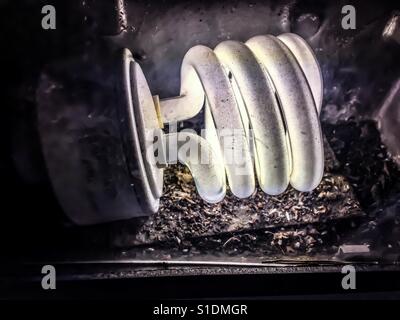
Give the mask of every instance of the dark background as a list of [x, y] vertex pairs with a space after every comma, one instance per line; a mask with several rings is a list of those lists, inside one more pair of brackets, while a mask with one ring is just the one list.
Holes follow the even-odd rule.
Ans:
[[[389, 16], [398, 4], [380, 1], [352, 1], [357, 10], [357, 30], [344, 31], [340, 27], [340, 8], [348, 2], [332, 1], [128, 1], [123, 13], [118, 1], [0, 1], [0, 28], [2, 44], [0, 57], [2, 102], [1, 107], [0, 146], [1, 212], [0, 235], [1, 259], [17, 258], [23, 261], [39, 252], [46, 257], [51, 256], [51, 251], [61, 251], [76, 247], [84, 250], [92, 245], [103, 245], [108, 242], [103, 239], [88, 239], [87, 232], [92, 227], [78, 228], [71, 225], [59, 206], [53, 193], [42, 156], [36, 125], [36, 90], [40, 74], [45, 66], [55, 61], [82, 54], [89, 48], [105, 41], [112, 46], [126, 46], [130, 48], [143, 68], [153, 92], [163, 97], [175, 95], [179, 92], [179, 69], [182, 58], [187, 49], [198, 43], [214, 46], [219, 42], [226, 39], [246, 40], [254, 35], [266, 33], [277, 34], [287, 31], [302, 33], [306, 37], [311, 30], [298, 24], [296, 19], [303, 13], [312, 12], [319, 17], [319, 27], [325, 23], [324, 32], [310, 41], [317, 54], [322, 67], [325, 86], [324, 105], [335, 103], [340, 109], [335, 111], [323, 109], [322, 118], [327, 132], [340, 121], [363, 118], [371, 119], [394, 79], [399, 75], [399, 45], [381, 42], [381, 32]], [[57, 12], [57, 30], [42, 30], [41, 25], [41, 7], [46, 4], [55, 5]], [[107, 233], [109, 226], [96, 227]], [[369, 196], [363, 195], [368, 202]]]

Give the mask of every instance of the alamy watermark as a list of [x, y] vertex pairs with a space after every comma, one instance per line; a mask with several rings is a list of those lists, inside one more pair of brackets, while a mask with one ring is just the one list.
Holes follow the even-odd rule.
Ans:
[[46, 265], [42, 267], [41, 272], [44, 276], [42, 278], [41, 285], [44, 290], [49, 290], [49, 289], [53, 290], [56, 289], [56, 270], [54, 266], [52, 265]]
[[[252, 130], [228, 128], [220, 129], [202, 129], [199, 135], [195, 130], [187, 129], [177, 132], [177, 124], [170, 124], [170, 131], [166, 134], [162, 131], [158, 129], [146, 129], [145, 133], [146, 147], [147, 145], [146, 157], [151, 164], [160, 167], [164, 167], [171, 164], [176, 164], [184, 160], [192, 165], [212, 165], [220, 162], [235, 167], [235, 174], [240, 175], [248, 174], [248, 170], [249, 162], [254, 160], [253, 153], [255, 141], [254, 134]], [[257, 140], [258, 146], [266, 143]]]
[[350, 265], [347, 265], [342, 268], [341, 273], [346, 275], [342, 278], [341, 285], [344, 290], [348, 290], [350, 289], [355, 290], [356, 288], [356, 270], [354, 266]]
[[44, 14], [41, 21], [41, 25], [44, 30], [52, 30], [56, 29], [56, 10], [54, 6], [52, 5], [46, 5], [42, 7], [41, 13]]
[[355, 29], [356, 29], [356, 10], [354, 6], [350, 5], [345, 5], [344, 7], [343, 5], [341, 12], [343, 16], [341, 21], [341, 25], [344, 30]]

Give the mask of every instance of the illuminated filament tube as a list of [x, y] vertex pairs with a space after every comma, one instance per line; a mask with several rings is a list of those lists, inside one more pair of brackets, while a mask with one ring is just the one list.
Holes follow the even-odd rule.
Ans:
[[[306, 42], [299, 36], [288, 33], [275, 37], [270, 35], [256, 36], [244, 43], [233, 41], [223, 41], [214, 50], [201, 45], [191, 48], [185, 55], [181, 68], [181, 85], [180, 96], [161, 100], [160, 104], [154, 103], [146, 81], [140, 67], [126, 49], [126, 65], [130, 67], [131, 94], [141, 113], [144, 129], [160, 129], [159, 119], [166, 124], [193, 118], [204, 107], [206, 135], [202, 136], [184, 132], [162, 135], [166, 145], [175, 144], [179, 161], [188, 166], [193, 176], [199, 195], [206, 201], [214, 203], [223, 200], [228, 182], [232, 193], [239, 198], [249, 197], [255, 191], [256, 178], [261, 189], [267, 194], [276, 195], [285, 191], [289, 183], [298, 191], [310, 191], [317, 187], [322, 178], [324, 166], [323, 144], [319, 118], [323, 92], [321, 71], [314, 54]], [[162, 170], [153, 164], [145, 168], [149, 181], [149, 190], [155, 199], [160, 196], [162, 188]], [[194, 156], [180, 150], [187, 137], [197, 144], [201, 153], [208, 156], [205, 164], [198, 160], [198, 155]], [[171, 161], [168, 155], [167, 162]]]

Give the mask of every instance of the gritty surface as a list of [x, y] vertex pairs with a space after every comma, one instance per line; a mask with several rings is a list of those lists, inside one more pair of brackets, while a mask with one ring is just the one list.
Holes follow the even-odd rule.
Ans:
[[[330, 259], [336, 256], [340, 246], [344, 244], [366, 245], [374, 252], [398, 253], [400, 245], [398, 241], [399, 228], [389, 226], [389, 230], [383, 230], [387, 216], [398, 209], [398, 201], [390, 201], [391, 197], [398, 200], [399, 182], [400, 173], [382, 145], [373, 122], [347, 123], [342, 126], [326, 125], [324, 129], [327, 138], [325, 142], [325, 173], [321, 183], [312, 193], [301, 193], [290, 188], [280, 196], [268, 196], [259, 190], [247, 199], [238, 199], [228, 193], [226, 197], [221, 203], [213, 205], [204, 202], [197, 194], [190, 172], [184, 166], [172, 166], [166, 170], [164, 191], [159, 212], [154, 215], [133, 231], [125, 222], [123, 227], [117, 226], [111, 231], [110, 237], [114, 251], [113, 258], [122, 258], [174, 260], [206, 260], [246, 262], [264, 262], [273, 259], [307, 260], [312, 259]], [[384, 191], [391, 190], [392, 196]]]
[[264, 193], [259, 189], [250, 197], [246, 199], [238, 199], [230, 193], [220, 204], [209, 204], [203, 201], [198, 195], [191, 175], [188, 169], [182, 166], [175, 166], [166, 171], [165, 178], [165, 189], [159, 212], [151, 218], [143, 227], [137, 238], [138, 242], [151, 242], [171, 240], [175, 241], [179, 244], [182, 239], [237, 231], [262, 229], [278, 225], [291, 225], [304, 224], [336, 218], [348, 217], [360, 213], [359, 203], [355, 200], [349, 184], [343, 176], [326, 172], [321, 183], [313, 192], [307, 193], [299, 192], [289, 187], [287, 191], [278, 196], [270, 196]]
[[[300, 253], [313, 254], [315, 245], [324, 243], [323, 238], [328, 232], [323, 227], [318, 229], [316, 224], [327, 224], [336, 219], [349, 218], [362, 215], [362, 211], [349, 183], [345, 177], [334, 172], [338, 165], [335, 156], [326, 142], [325, 145], [325, 173], [321, 183], [314, 191], [307, 193], [299, 192], [290, 187], [280, 196], [270, 196], [257, 189], [253, 195], [246, 199], [238, 199], [229, 192], [223, 201], [217, 204], [207, 204], [198, 195], [191, 175], [188, 169], [181, 165], [169, 167], [165, 172], [164, 190], [159, 212], [151, 217], [139, 228], [139, 232], [135, 235], [125, 231], [118, 230], [114, 237], [114, 245], [125, 247], [145, 246], [144, 256], [150, 258], [168, 259], [182, 254], [188, 257], [207, 254], [226, 253], [233, 257], [240, 254], [243, 262], [246, 256], [257, 256], [261, 258], [271, 254], [284, 254], [295, 255]], [[332, 254], [338, 249], [333, 247]]]

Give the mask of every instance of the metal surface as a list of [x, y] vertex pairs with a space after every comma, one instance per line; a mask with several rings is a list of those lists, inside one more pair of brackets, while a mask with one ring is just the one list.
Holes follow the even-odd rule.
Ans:
[[391, 40], [396, 42], [400, 45], [400, 11], [396, 11], [392, 16], [387, 23], [383, 31], [382, 35], [384, 39]]
[[400, 108], [400, 79], [398, 79], [393, 85], [384, 100], [379, 109], [377, 109], [376, 117], [379, 127], [381, 133], [382, 139], [385, 143], [390, 151], [393, 158], [400, 165]]

